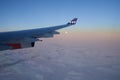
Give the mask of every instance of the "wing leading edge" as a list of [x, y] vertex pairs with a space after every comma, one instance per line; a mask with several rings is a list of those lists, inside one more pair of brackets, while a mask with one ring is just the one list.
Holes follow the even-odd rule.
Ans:
[[66, 27], [68, 27], [76, 24], [77, 20], [77, 18], [75, 18], [73, 19], [69, 22], [66, 24], [56, 26], [44, 28], [33, 29], [27, 30], [18, 31], [6, 32], [1, 32], [0, 35], [0, 51], [3, 50], [14, 49], [18, 49], [30, 47], [34, 47], [36, 41], [41, 41], [37, 38], [47, 38], [52, 37], [56, 34], [59, 34], [59, 32], [55, 31]]

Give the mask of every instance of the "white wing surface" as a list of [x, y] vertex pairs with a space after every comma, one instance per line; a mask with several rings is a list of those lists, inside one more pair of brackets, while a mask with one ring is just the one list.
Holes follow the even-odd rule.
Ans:
[[0, 35], [0, 50], [16, 49], [26, 48], [30, 47], [34, 47], [35, 43], [35, 42], [39, 40], [38, 38], [47, 38], [52, 37], [56, 34], [59, 34], [59, 32], [55, 31], [60, 29], [63, 28], [68, 27], [76, 24], [77, 20], [77, 18], [75, 18], [70, 21], [72, 22], [69, 22], [66, 24], [56, 26], [44, 28], [33, 29], [27, 30], [17, 31], [5, 32], [1, 32]]

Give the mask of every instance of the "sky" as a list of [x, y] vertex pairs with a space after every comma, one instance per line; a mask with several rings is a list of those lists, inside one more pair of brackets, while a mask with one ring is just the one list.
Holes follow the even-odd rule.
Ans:
[[73, 18], [76, 17], [78, 18], [78, 22], [75, 26], [64, 30], [75, 32], [96, 31], [115, 31], [119, 32], [120, 30], [120, 0], [0, 0], [0, 32], [7, 31], [21, 30], [28, 29], [47, 27], [52, 26], [64, 24], [69, 21]]

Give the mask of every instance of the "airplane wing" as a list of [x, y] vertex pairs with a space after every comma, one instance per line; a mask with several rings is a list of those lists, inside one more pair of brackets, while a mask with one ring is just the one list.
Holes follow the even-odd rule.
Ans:
[[60, 29], [63, 28], [68, 27], [76, 24], [77, 20], [77, 18], [75, 18], [70, 21], [72, 22], [69, 22], [66, 24], [56, 26], [44, 28], [33, 29], [27, 30], [16, 31], [6, 32], [0, 32], [0, 51], [2, 50], [6, 50], [11, 49], [9, 50], [14, 49], [19, 49], [24, 48], [33, 47], [35, 46], [35, 42], [40, 40], [37, 38], [48, 38], [52, 37], [56, 34], [59, 34], [59, 32], [55, 31]]

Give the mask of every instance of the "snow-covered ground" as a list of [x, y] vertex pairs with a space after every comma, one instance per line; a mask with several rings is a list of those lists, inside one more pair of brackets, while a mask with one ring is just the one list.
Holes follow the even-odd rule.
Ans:
[[73, 44], [75, 43], [63, 43], [47, 41], [43, 41], [45, 42], [36, 43], [36, 44], [35, 48], [30, 48], [17, 50], [13, 50], [9, 51], [9, 50], [0, 52], [0, 80], [120, 80], [120, 45], [113, 43], [109, 43], [103, 44], [98, 42], [94, 43], [94, 42], [89, 44], [79, 43]]

